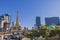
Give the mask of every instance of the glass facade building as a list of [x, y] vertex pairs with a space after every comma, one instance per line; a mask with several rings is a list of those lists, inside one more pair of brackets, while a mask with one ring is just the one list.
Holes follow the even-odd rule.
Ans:
[[52, 17], [48, 18], [45, 18], [45, 24], [49, 26], [50, 25], [58, 25], [59, 23], [59, 17]]
[[36, 25], [38, 29], [41, 25], [41, 22], [40, 17], [37, 16], [36, 19]]

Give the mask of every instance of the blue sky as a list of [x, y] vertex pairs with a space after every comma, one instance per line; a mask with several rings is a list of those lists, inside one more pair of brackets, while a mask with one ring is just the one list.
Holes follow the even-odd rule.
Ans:
[[7, 13], [11, 15], [11, 19], [13, 19], [10, 21], [15, 21], [17, 9], [19, 12], [19, 19], [21, 23], [21, 26], [24, 27], [25, 26], [29, 28], [33, 27], [35, 23], [35, 18], [36, 16], [40, 16], [41, 18], [41, 23], [44, 24], [45, 23], [44, 20], [45, 17], [59, 17], [60, 15], [60, 0], [0, 0], [0, 15]]

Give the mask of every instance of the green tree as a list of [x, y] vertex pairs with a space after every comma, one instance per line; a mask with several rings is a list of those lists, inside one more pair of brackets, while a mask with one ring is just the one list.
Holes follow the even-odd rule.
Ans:
[[40, 31], [40, 35], [45, 36], [45, 37], [48, 36], [50, 31], [49, 30], [48, 26], [44, 25], [42, 27], [41, 25]]
[[29, 30], [27, 33], [27, 37], [31, 38], [31, 40], [36, 37], [38, 38], [40, 36], [40, 32], [36, 30]]
[[50, 35], [50, 37], [55, 36], [56, 36], [57, 32], [56, 30], [51, 30], [50, 33], [49, 37]]

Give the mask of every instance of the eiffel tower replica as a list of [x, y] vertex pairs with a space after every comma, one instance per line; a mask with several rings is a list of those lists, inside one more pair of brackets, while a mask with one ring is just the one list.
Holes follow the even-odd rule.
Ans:
[[21, 30], [21, 25], [20, 27], [19, 20], [18, 12], [17, 10], [16, 18], [16, 22], [14, 28], [16, 30]]

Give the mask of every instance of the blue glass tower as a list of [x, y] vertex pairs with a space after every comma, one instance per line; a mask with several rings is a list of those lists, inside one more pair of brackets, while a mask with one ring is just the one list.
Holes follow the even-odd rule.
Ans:
[[58, 25], [59, 23], [59, 17], [51, 17], [49, 18], [45, 18], [45, 24], [49, 26], [52, 25]]
[[40, 28], [41, 24], [40, 16], [39, 18], [37, 15], [36, 20], [36, 25], [38, 29]]

